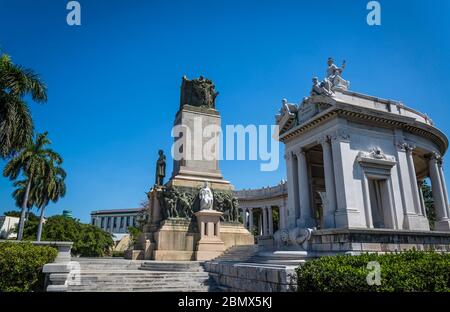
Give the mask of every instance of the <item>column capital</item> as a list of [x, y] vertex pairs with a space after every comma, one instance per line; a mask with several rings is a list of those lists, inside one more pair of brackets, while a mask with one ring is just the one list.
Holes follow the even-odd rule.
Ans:
[[436, 152], [431, 152], [431, 153], [427, 155], [427, 159], [428, 158], [431, 160], [435, 160], [438, 164], [442, 164], [442, 158], [441, 154], [440, 154]]
[[295, 150], [294, 153], [297, 157], [304, 157], [306, 156], [306, 152], [304, 148], [299, 148]]
[[318, 143], [322, 145], [322, 147], [325, 146], [329, 146], [329, 144], [331, 140], [330, 136], [328, 135], [326, 135], [322, 137], [317, 140]]
[[339, 129], [329, 136], [331, 140], [331, 141], [336, 142], [334, 141], [350, 142], [350, 136], [346, 130], [344, 129]]
[[284, 159], [288, 161], [292, 159], [293, 157], [293, 153], [291, 152], [286, 152], [284, 155]]
[[413, 150], [416, 149], [416, 146], [412, 144], [402, 141], [396, 143], [397, 148], [399, 151], [403, 151], [408, 153], [412, 153]]

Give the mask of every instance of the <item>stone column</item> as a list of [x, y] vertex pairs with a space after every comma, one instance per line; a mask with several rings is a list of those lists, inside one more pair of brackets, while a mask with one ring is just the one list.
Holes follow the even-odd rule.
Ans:
[[298, 164], [298, 179], [299, 185], [298, 189], [299, 197], [300, 219], [298, 222], [297, 226], [304, 227], [314, 227], [314, 220], [312, 216], [310, 196], [310, 192], [308, 172], [306, 155], [304, 150], [300, 149], [296, 153]]
[[288, 195], [288, 201], [286, 209], [288, 209], [290, 218], [286, 221], [286, 227], [294, 228], [296, 224], [297, 213], [298, 207], [298, 199], [297, 166], [294, 157], [291, 152], [286, 152], [285, 158], [286, 162], [287, 181]]
[[272, 208], [270, 205], [267, 209], [268, 219], [268, 233], [269, 235], [273, 235], [273, 219]]
[[113, 233], [114, 231], [114, 218], [116, 217], [110, 217], [110, 233]]
[[437, 219], [436, 224], [436, 230], [449, 230], [450, 228], [448, 228], [449, 223], [446, 206], [442, 182], [440, 176], [438, 164], [440, 157], [439, 155], [433, 154], [429, 162], [430, 177], [432, 185], [432, 190], [434, 202], [434, 207], [436, 211], [436, 215]]
[[327, 136], [320, 141], [323, 151], [324, 170], [325, 178], [326, 196], [327, 202], [323, 203], [326, 210], [327, 211], [323, 211], [324, 228], [335, 228], [335, 220], [336, 202], [336, 198], [335, 181], [334, 172], [332, 151], [329, 137]]
[[262, 207], [263, 221], [263, 232], [262, 230], [263, 235], [268, 235], [268, 219], [267, 214], [268, 210], [267, 207]]
[[286, 228], [286, 207], [282, 205], [280, 205], [279, 208], [279, 229], [282, 229]]
[[283, 206], [279, 206], [279, 229], [284, 229], [286, 227], [286, 223], [285, 218], [286, 220], [285, 212], [286, 214], [285, 207]]
[[253, 233], [253, 209], [251, 208], [249, 208], [249, 215], [248, 230], [251, 232], [249, 233]]
[[447, 189], [445, 177], [443, 171], [443, 162], [442, 157], [438, 162], [439, 175], [441, 180], [444, 198], [444, 204], [446, 211], [447, 218], [450, 218], [449, 202], [448, 195], [448, 191]]
[[261, 208], [260, 211], [261, 213], [259, 214], [258, 223], [258, 235], [263, 235], [263, 230], [262, 232], [263, 227], [262, 216], [263, 218], [262, 214], [263, 212]]
[[414, 210], [416, 214], [420, 214], [421, 216], [420, 203], [420, 197], [417, 185], [417, 178], [414, 166], [413, 155], [413, 149], [416, 147], [414, 146], [409, 145], [405, 147], [407, 159], [408, 170], [410, 178], [410, 182], [412, 193], [413, 200], [414, 204]]
[[422, 189], [423, 181], [417, 181], [418, 185], [419, 194], [421, 206], [422, 213], [426, 218], [427, 214], [426, 211], [426, 207], [425, 203]]

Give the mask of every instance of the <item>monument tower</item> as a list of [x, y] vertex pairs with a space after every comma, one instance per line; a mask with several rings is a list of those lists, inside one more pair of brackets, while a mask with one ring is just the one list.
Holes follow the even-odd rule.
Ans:
[[179, 111], [176, 113], [173, 131], [174, 141], [172, 153], [174, 163], [172, 177], [164, 184], [166, 173], [166, 157], [161, 149], [156, 165], [155, 183], [148, 193], [148, 219], [138, 243], [132, 252], [131, 259], [171, 260], [207, 260], [217, 257], [227, 248], [237, 245], [250, 245], [254, 243], [253, 235], [243, 226], [238, 209], [238, 203], [233, 191], [233, 185], [224, 179], [219, 168], [219, 140], [221, 121], [220, 115], [216, 107], [216, 98], [218, 94], [212, 81], [201, 76], [197, 79], [189, 80], [184, 76], [182, 80]]
[[197, 187], [202, 185], [207, 180], [213, 189], [232, 190], [233, 186], [227, 181], [223, 177], [219, 168], [219, 133], [221, 125], [221, 118], [215, 102], [218, 94], [212, 81], [201, 76], [198, 79], [190, 80], [185, 75], [182, 79], [180, 102], [180, 107], [175, 117], [174, 128], [175, 141], [173, 154], [179, 156], [174, 161], [172, 177], [168, 184], [172, 186], [178, 186]]

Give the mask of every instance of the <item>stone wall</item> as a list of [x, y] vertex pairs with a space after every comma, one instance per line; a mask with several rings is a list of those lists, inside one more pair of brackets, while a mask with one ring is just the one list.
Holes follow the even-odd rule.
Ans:
[[309, 242], [308, 250], [322, 252], [389, 252], [402, 251], [414, 249], [419, 250], [432, 250], [444, 252], [450, 252], [450, 233], [445, 232], [411, 231], [399, 230], [377, 229], [334, 229], [328, 230], [314, 231]]
[[205, 270], [209, 272], [211, 276], [217, 284], [221, 285], [226, 291], [241, 292], [281, 292], [294, 291], [296, 286], [295, 281], [295, 267], [287, 268], [283, 266], [269, 265], [263, 265], [239, 263], [209, 261], [205, 263]]

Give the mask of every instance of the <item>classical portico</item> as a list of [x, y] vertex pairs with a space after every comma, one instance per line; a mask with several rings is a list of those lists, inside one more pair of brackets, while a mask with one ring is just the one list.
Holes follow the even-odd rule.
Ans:
[[[276, 116], [280, 141], [285, 144], [285, 155], [288, 193], [286, 211], [286, 218], [278, 237], [288, 244], [293, 238], [292, 233], [298, 229], [313, 229], [323, 231], [337, 229], [375, 229], [410, 231], [450, 231], [448, 194], [442, 167], [442, 158], [448, 147], [448, 139], [426, 115], [395, 101], [382, 99], [348, 90], [349, 81], [336, 87], [326, 79], [320, 84], [315, 77], [311, 94], [298, 105], [283, 99], [280, 114]], [[430, 224], [427, 214], [421, 186], [425, 180], [431, 182], [436, 220]]]

